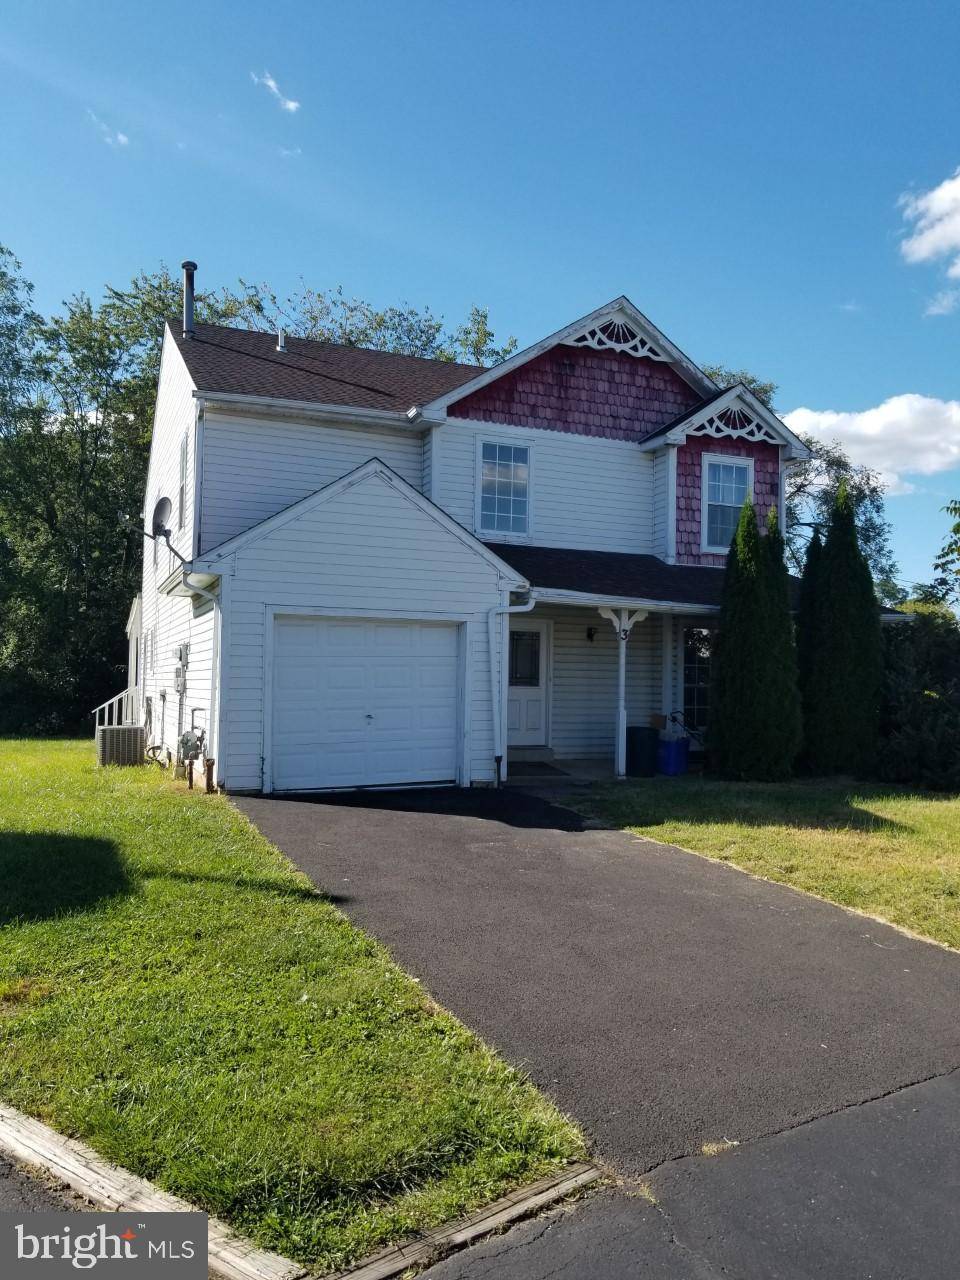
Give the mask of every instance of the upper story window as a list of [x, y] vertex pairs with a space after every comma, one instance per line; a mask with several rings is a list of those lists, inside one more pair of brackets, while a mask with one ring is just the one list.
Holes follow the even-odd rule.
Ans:
[[726, 554], [737, 526], [741, 508], [753, 488], [753, 460], [706, 454], [702, 458], [702, 551]]
[[480, 465], [480, 503], [479, 526], [482, 531], [526, 535], [529, 530], [529, 447], [484, 441], [481, 446]]

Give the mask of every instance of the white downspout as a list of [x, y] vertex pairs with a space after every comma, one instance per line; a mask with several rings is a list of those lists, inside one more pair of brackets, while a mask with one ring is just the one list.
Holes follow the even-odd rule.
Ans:
[[491, 608], [487, 614], [488, 630], [488, 647], [493, 728], [495, 771], [496, 786], [500, 788], [502, 781], [502, 765], [504, 756], [502, 706], [500, 687], [495, 659], [496, 649], [496, 627], [497, 619], [505, 615], [520, 614], [531, 611], [537, 603], [536, 591], [531, 590], [527, 601], [520, 605], [502, 605]]

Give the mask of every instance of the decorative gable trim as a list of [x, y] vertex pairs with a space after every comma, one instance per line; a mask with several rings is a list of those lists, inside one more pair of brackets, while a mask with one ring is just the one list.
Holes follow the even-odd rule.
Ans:
[[647, 451], [669, 445], [679, 445], [688, 437], [705, 437], [718, 440], [729, 439], [748, 444], [766, 443], [783, 448], [785, 460], [806, 459], [810, 451], [795, 434], [743, 384], [738, 384], [694, 410], [673, 424], [654, 433], [639, 445], [642, 450]]
[[[449, 407], [526, 364], [541, 354], [559, 345], [585, 346], [606, 350], [620, 350], [619, 343], [626, 343], [622, 348], [630, 354], [671, 364], [681, 378], [701, 396], [715, 395], [718, 389], [715, 383], [625, 297], [621, 296], [499, 364], [485, 370], [474, 379], [417, 409], [416, 416], [434, 420], [443, 420]], [[628, 350], [632, 344], [637, 350]], [[634, 336], [627, 338], [628, 331]]]
[[768, 425], [741, 408], [732, 405], [732, 407], [699, 420], [688, 428], [687, 434], [694, 436], [709, 436], [714, 438], [729, 437], [755, 443], [764, 442], [778, 445], [782, 443], [780, 437]]
[[615, 315], [604, 321], [593, 326], [585, 332], [567, 341], [566, 345], [581, 347], [589, 347], [595, 350], [609, 350], [642, 358], [647, 358], [657, 361], [670, 362], [667, 353], [647, 339], [625, 316]]

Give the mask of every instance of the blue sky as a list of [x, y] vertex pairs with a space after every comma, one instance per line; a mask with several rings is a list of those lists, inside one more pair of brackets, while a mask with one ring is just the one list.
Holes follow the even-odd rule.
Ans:
[[384, 303], [408, 300], [459, 320], [474, 302], [489, 306], [498, 338], [514, 333], [524, 345], [623, 292], [695, 359], [746, 367], [780, 384], [779, 411], [809, 410], [797, 423], [841, 438], [855, 456], [883, 468], [899, 491], [888, 500], [904, 580], [924, 579], [948, 522], [939, 509], [960, 490], [960, 140], [958, 136], [960, 8], [942, 3], [681, 3], [600, 7], [574, 3], [125, 4], [8, 0], [0, 16], [0, 167], [0, 239], [19, 255], [45, 309], [79, 288], [94, 293], [145, 268], [195, 257], [202, 286], [248, 278], [291, 289], [300, 278]]

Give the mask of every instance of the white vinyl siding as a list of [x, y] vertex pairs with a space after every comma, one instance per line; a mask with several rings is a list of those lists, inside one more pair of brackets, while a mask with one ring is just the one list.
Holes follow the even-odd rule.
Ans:
[[226, 415], [206, 409], [204, 425], [203, 491], [201, 525], [201, 552], [212, 549], [316, 491], [377, 456], [419, 491], [423, 482], [424, 443], [420, 434], [409, 432]]
[[[553, 638], [550, 719], [551, 726], [550, 745], [558, 758], [612, 757], [615, 745], [617, 685], [617, 642], [613, 626], [594, 609], [542, 605], [528, 616], [552, 621]], [[634, 626], [627, 647], [627, 696], [628, 724], [648, 725], [651, 714], [661, 712], [662, 692], [661, 681], [662, 625], [659, 616], [650, 615]], [[595, 629], [594, 640], [587, 639], [587, 628]]]
[[258, 790], [263, 782], [264, 724], [267, 633], [272, 611], [284, 615], [306, 614], [456, 622], [462, 627], [463, 677], [463, 754], [466, 768], [463, 782], [494, 779], [490, 677], [487, 650], [487, 610], [501, 602], [501, 584], [498, 569], [375, 473], [267, 533], [230, 556], [230, 620], [222, 697], [226, 724], [226, 783], [232, 790]]
[[434, 429], [435, 444], [433, 458], [435, 500], [462, 525], [488, 541], [508, 541], [517, 536], [481, 528], [477, 456], [481, 443], [495, 441], [529, 448], [530, 484], [529, 529], [522, 539], [538, 545], [644, 553], [653, 551], [653, 455], [641, 452], [633, 442], [455, 420]]
[[[191, 722], [209, 729], [211, 674], [214, 617], [211, 602], [161, 595], [157, 588], [179, 564], [164, 545], [144, 538], [143, 572], [141, 600], [144, 654], [141, 687], [141, 697], [152, 699], [153, 713], [151, 740], [176, 754], [178, 729], [190, 727]], [[168, 497], [175, 512], [171, 543], [187, 560], [192, 554], [194, 523], [194, 486], [196, 410], [192, 383], [176, 345], [165, 336], [162, 357], [143, 515], [148, 527], [157, 499]], [[185, 643], [191, 647], [183, 697], [176, 692], [174, 678], [177, 663], [173, 649]], [[181, 484], [183, 489], [183, 518], [181, 523], [179, 512]]]

